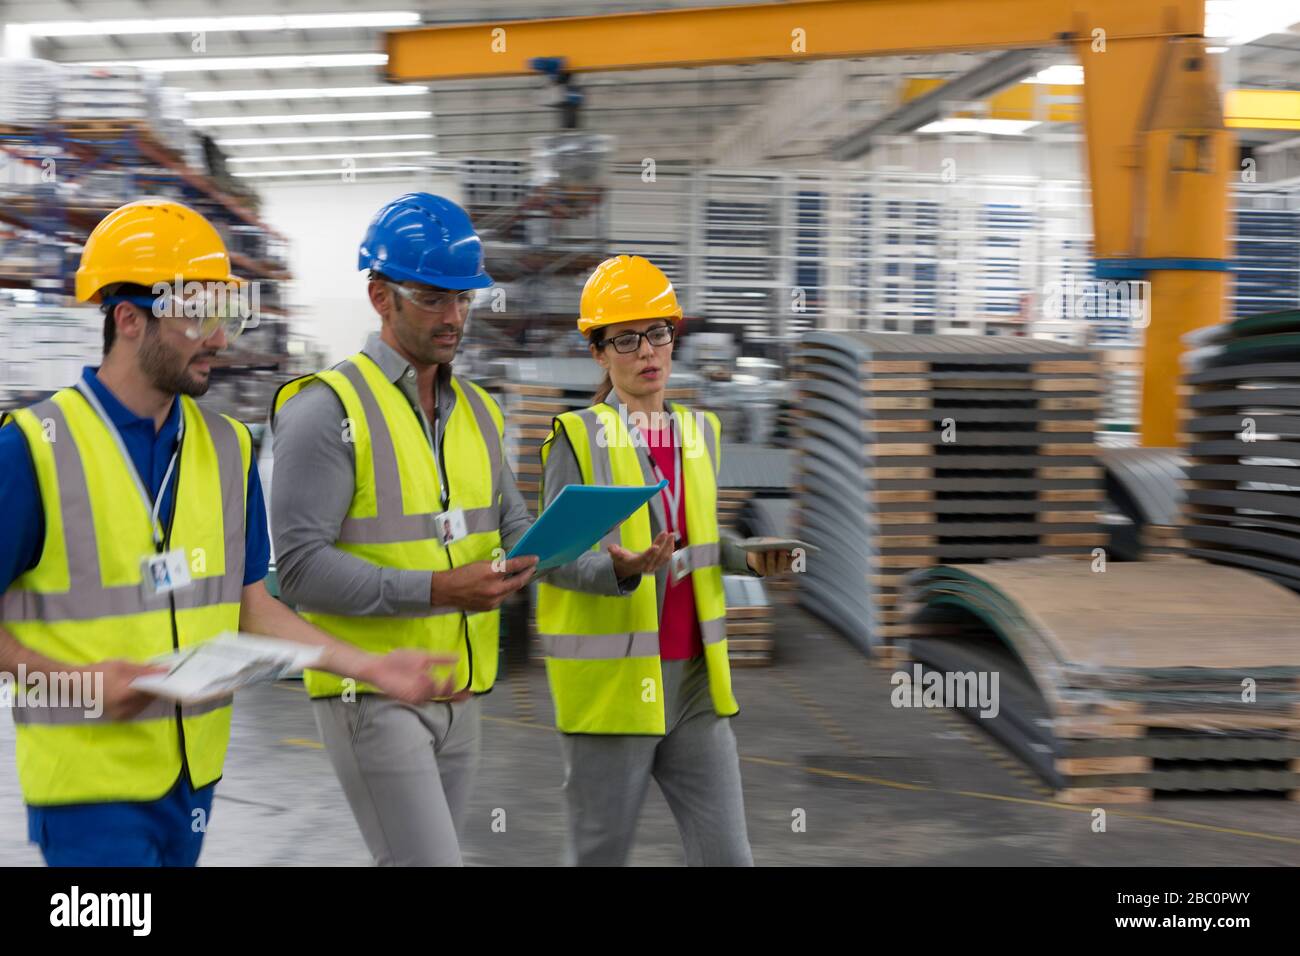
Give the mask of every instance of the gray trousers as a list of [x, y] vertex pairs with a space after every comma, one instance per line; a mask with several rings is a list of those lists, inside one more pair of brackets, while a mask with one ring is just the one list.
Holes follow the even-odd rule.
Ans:
[[717, 717], [709, 695], [706, 666], [702, 657], [686, 661], [663, 661], [663, 692], [667, 734], [663, 737], [624, 735], [561, 734], [561, 743], [565, 767], [564, 789], [569, 827], [565, 861], [570, 865], [623, 866], [632, 848], [640, 810], [652, 776], [658, 783], [678, 826], [688, 865], [753, 866], [747, 834], [738, 753], [729, 718]]
[[313, 700], [313, 708], [324, 745], [366, 843], [376, 863], [382, 866], [462, 866], [458, 837], [478, 763], [480, 736], [480, 716], [477, 696], [458, 703], [431, 702], [416, 708], [379, 695], [359, 695], [353, 703], [334, 698]]

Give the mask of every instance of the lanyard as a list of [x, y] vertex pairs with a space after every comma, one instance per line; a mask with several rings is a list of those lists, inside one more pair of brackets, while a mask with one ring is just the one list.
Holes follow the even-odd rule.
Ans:
[[450, 494], [446, 479], [441, 446], [441, 411], [439, 403], [440, 386], [435, 375], [434, 384], [434, 417], [433, 428], [435, 465], [439, 480], [441, 501], [444, 512], [449, 504]]
[[117, 427], [108, 415], [92, 389], [82, 379], [75, 382], [77, 387], [106, 426], [130, 472], [140, 496], [151, 519], [151, 528], [155, 548], [161, 552], [165, 537], [159, 518], [162, 497], [177, 464], [184, 432], [184, 413], [182, 408], [180, 416], [176, 443], [156, 498], [151, 498], [131, 456], [128, 451]]
[[[682, 493], [681, 470], [681, 456], [679, 444], [676, 440], [676, 426], [675, 417], [670, 412], [669, 419], [670, 445], [673, 451], [674, 467], [674, 481], [663, 490], [662, 494], [668, 510], [667, 519], [670, 532], [677, 533], [678, 510]], [[624, 413], [626, 407], [620, 402], [619, 411], [625, 426], [634, 442], [645, 451], [651, 467], [657, 479], [666, 480], [665, 476], [654, 458], [644, 437], [637, 426], [630, 423]]]

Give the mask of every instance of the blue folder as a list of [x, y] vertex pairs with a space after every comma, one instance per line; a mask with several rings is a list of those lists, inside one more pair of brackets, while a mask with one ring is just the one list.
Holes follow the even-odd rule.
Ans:
[[575, 560], [667, 486], [667, 480], [661, 480], [658, 484], [642, 486], [616, 486], [568, 485], [562, 490], [509, 552], [508, 559], [529, 554], [539, 556], [537, 572], [560, 566]]

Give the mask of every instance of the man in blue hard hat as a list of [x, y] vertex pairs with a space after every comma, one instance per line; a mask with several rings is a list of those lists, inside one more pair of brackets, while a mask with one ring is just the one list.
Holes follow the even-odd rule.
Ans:
[[458, 664], [445, 666], [458, 692], [422, 706], [406, 705], [369, 685], [312, 670], [305, 677], [321, 737], [368, 846], [379, 865], [459, 865], [462, 822], [477, 763], [479, 744], [478, 695], [490, 690], [496, 678], [500, 605], [531, 579], [537, 558], [503, 559], [532, 521], [504, 456], [503, 417], [497, 403], [479, 386], [452, 374], [452, 364], [477, 291], [493, 283], [484, 268], [482, 244], [465, 211], [447, 198], [412, 192], [390, 202], [376, 214], [361, 244], [358, 268], [369, 272], [368, 295], [382, 325], [358, 353], [331, 369], [286, 383], [274, 400], [275, 477], [272, 486], [272, 526], [282, 593], [322, 630], [368, 651], [409, 648], [458, 653]]

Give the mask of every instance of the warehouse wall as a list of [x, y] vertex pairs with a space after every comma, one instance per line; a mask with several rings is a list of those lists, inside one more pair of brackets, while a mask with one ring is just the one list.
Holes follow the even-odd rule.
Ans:
[[397, 179], [292, 183], [258, 184], [263, 199], [262, 218], [290, 241], [289, 262], [295, 279], [289, 299], [293, 303], [295, 332], [312, 337], [332, 364], [355, 352], [369, 332], [378, 329], [380, 323], [366, 299], [364, 274], [357, 270], [357, 247], [370, 220], [384, 203], [403, 193], [416, 190], [430, 191], [459, 201], [459, 186], [449, 174], [426, 175]]
[[[332, 363], [349, 355], [378, 324], [365, 299], [364, 278], [356, 269], [356, 246], [375, 211], [390, 198], [412, 189], [425, 189], [461, 201], [461, 187], [452, 174], [440, 171], [402, 179], [257, 184], [264, 198], [263, 219], [289, 239], [296, 330], [313, 337]], [[943, 173], [945, 159], [953, 159], [957, 178], [980, 176], [1019, 176], [1072, 180], [1082, 179], [1081, 143], [967, 139], [918, 141], [875, 151], [866, 161], [846, 167], [875, 170], [901, 167]], [[688, 255], [674, 262], [671, 253], [681, 251], [691, 233], [689, 183], [680, 173], [662, 170], [657, 184], [641, 183], [639, 176], [621, 176], [613, 183], [616, 199], [612, 208], [611, 234], [619, 248], [663, 257], [689, 299], [703, 275], [691, 275], [698, 266]], [[329, 210], [330, 228], [320, 228], [322, 210]], [[846, 166], [831, 167], [845, 173]]]
[[1066, 135], [1055, 141], [992, 137], [981, 138], [961, 137], [915, 139], [895, 145], [887, 145], [875, 150], [863, 160], [849, 165], [860, 169], [881, 170], [904, 167], [911, 172], [944, 174], [949, 168], [958, 181], [965, 176], [1025, 176], [1043, 179], [1084, 180], [1087, 174], [1082, 138]]

